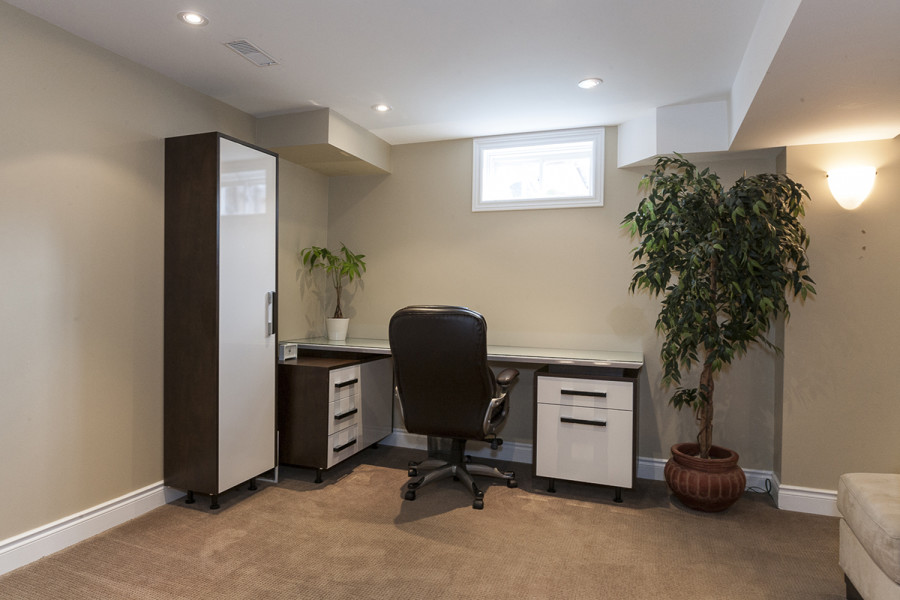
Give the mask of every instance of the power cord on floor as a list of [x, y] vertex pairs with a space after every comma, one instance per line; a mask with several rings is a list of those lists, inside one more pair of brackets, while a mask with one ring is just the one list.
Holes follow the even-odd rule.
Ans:
[[774, 500], [772, 484], [770, 479], [766, 477], [765, 482], [765, 490], [754, 486], [748, 487], [744, 490], [753, 493], [763, 493], [767, 494]]

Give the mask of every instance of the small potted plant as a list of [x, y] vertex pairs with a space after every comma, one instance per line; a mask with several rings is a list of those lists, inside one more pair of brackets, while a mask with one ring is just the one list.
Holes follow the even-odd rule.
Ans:
[[698, 387], [678, 387], [669, 401], [676, 409], [691, 407], [699, 427], [696, 443], [675, 444], [664, 472], [670, 489], [686, 506], [705, 511], [724, 510], [741, 496], [746, 481], [735, 451], [712, 445], [714, 381], [717, 374], [756, 342], [780, 352], [766, 337], [771, 321], [780, 314], [789, 316], [787, 294], [804, 299], [815, 292], [806, 253], [810, 238], [800, 222], [808, 192], [785, 175], [764, 174], [742, 177], [726, 191], [715, 174], [706, 169], [700, 170], [681, 155], [658, 158], [654, 169], [642, 178], [639, 188], [644, 195], [636, 211], [627, 215], [621, 224], [639, 242], [633, 251], [634, 271], [629, 290], [646, 290], [654, 296], [662, 296], [662, 306], [656, 322], [657, 333], [665, 337], [660, 352], [664, 386], [680, 385], [682, 377], [696, 365], [701, 365]]
[[300, 250], [298, 254], [302, 263], [311, 273], [317, 268], [323, 269], [328, 277], [330, 277], [336, 293], [336, 305], [333, 317], [326, 319], [326, 327], [328, 338], [334, 340], [342, 340], [346, 339], [349, 322], [349, 318], [344, 318], [341, 303], [342, 292], [345, 279], [347, 284], [360, 277], [366, 270], [365, 255], [352, 253], [342, 242], [340, 250], [334, 253], [324, 247], [312, 246]]

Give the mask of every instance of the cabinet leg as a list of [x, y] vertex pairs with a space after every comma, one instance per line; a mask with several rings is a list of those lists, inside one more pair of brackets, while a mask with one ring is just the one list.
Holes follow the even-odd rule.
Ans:
[[250, 479], [249, 487], [248, 488], [249, 490], [254, 491], [258, 489], [258, 487], [256, 483], [256, 479], [255, 477]]
[[323, 469], [317, 467], [316, 472], [316, 477], [314, 481], [314, 483], [322, 483], [322, 477]]
[[614, 502], [618, 503], [622, 503], [623, 502], [622, 497], [622, 488], [620, 487], [616, 487], [615, 490]]
[[211, 497], [210, 509], [215, 510], [220, 508], [220, 506], [218, 502], [218, 494], [212, 494]]
[[195, 503], [196, 500], [195, 500], [193, 491], [189, 490], [187, 492], [187, 498], [185, 501], [186, 504], [191, 504]]
[[556, 493], [555, 483], [555, 479], [551, 478], [550, 477], [547, 491], [551, 493]]

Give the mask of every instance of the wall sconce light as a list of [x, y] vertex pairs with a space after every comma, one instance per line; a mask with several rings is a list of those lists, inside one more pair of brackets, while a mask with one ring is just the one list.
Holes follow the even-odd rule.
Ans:
[[857, 208], [867, 198], [873, 187], [876, 173], [875, 167], [869, 166], [856, 166], [834, 169], [827, 172], [828, 185], [834, 198], [844, 209], [851, 210]]

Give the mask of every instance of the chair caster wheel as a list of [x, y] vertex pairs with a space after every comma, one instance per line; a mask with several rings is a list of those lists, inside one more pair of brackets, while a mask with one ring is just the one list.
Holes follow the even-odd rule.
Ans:
[[407, 500], [412, 501], [416, 499], [416, 492], [412, 490], [408, 490], [405, 494], [404, 498]]
[[508, 479], [507, 482], [507, 487], [510, 488], [517, 488], [518, 486], [517, 481], [514, 479]]
[[483, 499], [478, 498], [480, 499], [475, 499], [473, 502], [473, 509], [477, 509], [480, 510], [484, 508], [484, 503]]
[[418, 473], [416, 468], [409, 468], [408, 471], [408, 477], [416, 477]]

